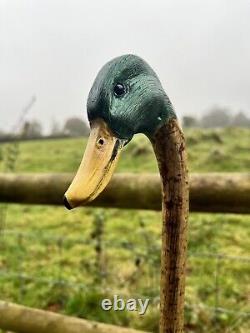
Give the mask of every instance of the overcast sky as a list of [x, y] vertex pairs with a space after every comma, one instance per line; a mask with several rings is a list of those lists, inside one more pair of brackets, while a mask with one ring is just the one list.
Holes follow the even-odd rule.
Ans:
[[157, 72], [163, 84], [179, 115], [188, 114], [199, 115], [213, 105], [227, 106], [236, 111], [243, 110], [250, 115], [250, 0], [244, 0], [133, 0], [0, 0], [0, 128], [7, 130], [15, 124], [23, 107], [30, 101], [32, 94], [38, 98], [30, 113], [29, 118], [36, 118], [42, 121], [48, 129], [53, 119], [62, 122], [66, 118], [74, 115], [86, 117], [86, 101], [89, 90], [98, 71], [103, 64], [112, 58], [127, 53], [134, 53], [144, 58]]

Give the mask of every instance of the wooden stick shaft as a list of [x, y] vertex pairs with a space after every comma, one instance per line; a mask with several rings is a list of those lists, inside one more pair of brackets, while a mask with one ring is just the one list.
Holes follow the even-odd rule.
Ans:
[[188, 177], [186, 163], [185, 143], [183, 135], [176, 120], [172, 120], [158, 130], [152, 142], [158, 163], [162, 181], [162, 202], [163, 216], [162, 239], [161, 266], [161, 284], [160, 307], [160, 333], [179, 333], [183, 332], [184, 322], [184, 303], [187, 245], [188, 196]]

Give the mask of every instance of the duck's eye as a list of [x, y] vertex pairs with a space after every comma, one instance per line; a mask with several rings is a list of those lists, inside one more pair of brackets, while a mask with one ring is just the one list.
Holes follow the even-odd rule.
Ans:
[[119, 97], [125, 94], [126, 92], [126, 88], [123, 84], [119, 83], [117, 83], [114, 87], [114, 92], [115, 96]]

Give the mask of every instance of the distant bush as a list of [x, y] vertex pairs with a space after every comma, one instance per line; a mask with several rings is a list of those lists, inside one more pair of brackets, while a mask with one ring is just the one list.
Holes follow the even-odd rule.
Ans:
[[241, 111], [235, 115], [232, 120], [231, 125], [235, 127], [249, 127], [250, 125], [250, 119], [244, 114], [245, 113]]
[[183, 116], [182, 120], [183, 124], [183, 127], [187, 128], [192, 127], [196, 127], [200, 124], [199, 123], [198, 119], [193, 116]]
[[230, 112], [227, 108], [213, 107], [202, 117], [200, 122], [202, 127], [207, 128], [221, 127], [225, 127], [229, 126], [231, 121]]
[[88, 136], [89, 134], [89, 128], [85, 122], [81, 119], [77, 117], [73, 117], [68, 119], [67, 119], [64, 125], [63, 132], [71, 136]]

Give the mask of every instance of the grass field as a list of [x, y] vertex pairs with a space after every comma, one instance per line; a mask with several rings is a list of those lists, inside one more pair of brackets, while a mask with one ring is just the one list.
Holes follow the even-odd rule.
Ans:
[[[84, 208], [69, 212], [62, 207], [14, 205], [2, 206], [0, 212], [2, 227], [0, 261], [0, 293], [2, 299], [91, 319], [157, 332], [159, 284], [161, 217], [161, 213], [129, 210]], [[189, 230], [189, 258], [187, 271], [186, 308], [186, 327], [188, 332], [247, 332], [250, 324], [249, 308], [250, 286], [249, 280], [250, 268], [249, 254], [250, 250], [250, 216], [226, 214], [204, 214], [192, 213], [190, 217]], [[202, 130], [196, 129], [186, 131], [190, 172], [246, 172], [250, 169], [249, 142], [249, 130], [245, 129], [232, 128], [221, 130]], [[25, 142], [18, 145], [18, 156], [9, 144], [0, 146], [0, 172], [6, 171], [6, 164], [15, 162], [15, 172], [73, 172], [77, 169], [84, 150], [86, 139], [73, 139]], [[119, 164], [117, 172], [129, 171], [136, 172], [157, 172], [157, 167], [150, 145], [144, 137], [138, 136], [126, 147]], [[150, 296], [151, 300], [146, 315], [142, 317], [135, 313], [111, 311], [107, 313], [100, 309], [100, 299], [110, 296], [114, 293], [128, 297]]]

